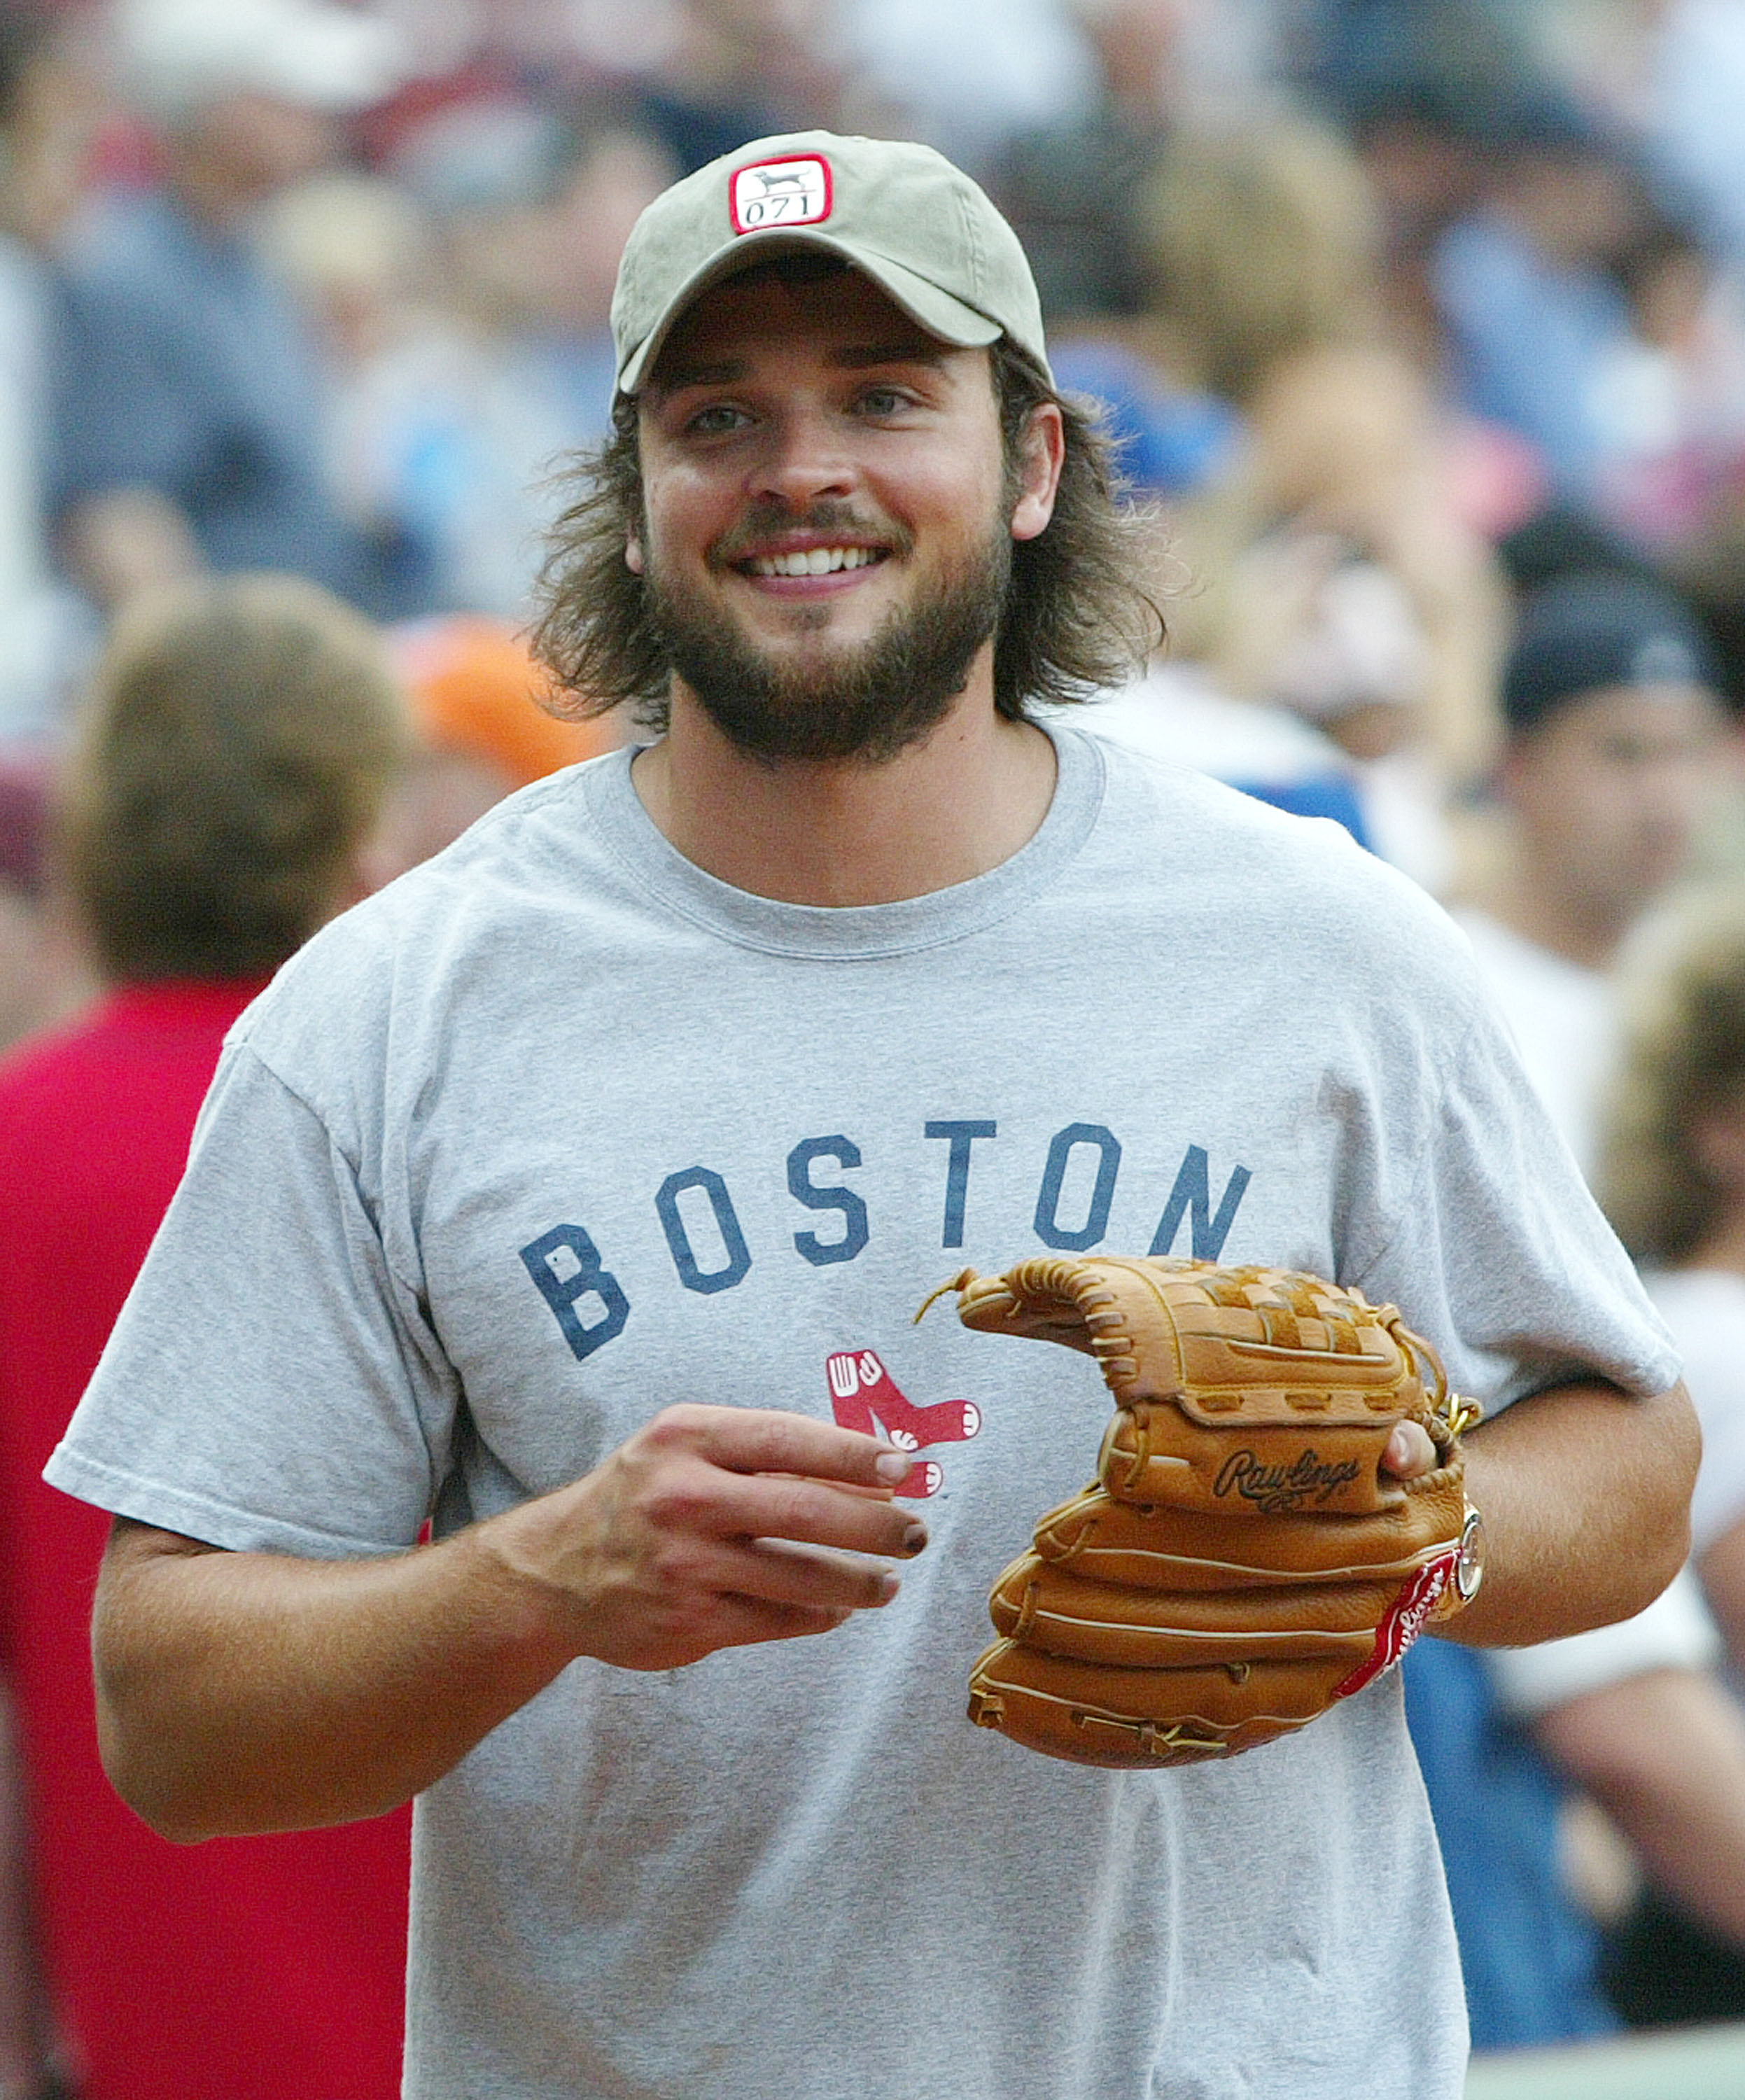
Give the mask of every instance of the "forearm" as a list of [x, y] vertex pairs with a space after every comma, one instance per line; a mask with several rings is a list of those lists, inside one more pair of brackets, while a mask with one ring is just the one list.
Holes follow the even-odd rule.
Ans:
[[1681, 1386], [1650, 1400], [1631, 1399], [1608, 1386], [1592, 1384], [1557, 1388], [1518, 1403], [1470, 1433], [1467, 1441], [1467, 1493], [1483, 1516], [1487, 1554], [1483, 1587], [1472, 1604], [1438, 1630], [1450, 1639], [1478, 1646], [1520, 1646], [1559, 1638], [1632, 1616], [1659, 1595], [1683, 1563], [1689, 1547], [1688, 1507], [1701, 1444], [1694, 1414]]
[[218, 1551], [145, 1525], [117, 1524], [105, 1558], [93, 1623], [100, 1740], [106, 1768], [121, 1794], [161, 1833], [181, 1840], [329, 1824], [381, 1812], [431, 1784], [577, 1657], [643, 1670], [679, 1667], [721, 1647], [829, 1632], [856, 1611], [886, 1604], [898, 1586], [887, 1556], [909, 1558], [926, 1543], [925, 1527], [892, 1498], [911, 1460], [871, 1436], [781, 1412], [678, 1405], [656, 1414], [589, 1475], [430, 1546], [381, 1559], [337, 1563]]
[[1745, 1719], [1718, 1683], [1696, 1670], [1672, 1669], [1650, 1672], [1565, 1703], [1540, 1717], [1535, 1730], [1547, 1754], [1600, 1805], [1633, 1849], [1648, 1877], [1663, 1894], [1706, 1925], [1745, 1946]]
[[99, 1730], [106, 1770], [122, 1797], [162, 1834], [187, 1842], [214, 1835], [331, 1824], [386, 1811], [433, 1782], [553, 1677], [571, 1657], [534, 1600], [505, 1570], [484, 1527], [388, 1559], [336, 1563], [219, 1551], [121, 1524], [99, 1588], [94, 1624]]

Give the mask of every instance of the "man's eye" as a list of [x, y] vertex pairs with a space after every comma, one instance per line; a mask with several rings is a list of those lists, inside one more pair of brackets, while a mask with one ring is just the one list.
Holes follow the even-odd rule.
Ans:
[[728, 434], [741, 427], [747, 419], [743, 411], [729, 404], [715, 404], [699, 411], [688, 421], [686, 428], [692, 434], [706, 437]]
[[894, 386], [878, 386], [867, 389], [861, 397], [861, 406], [863, 411], [876, 417], [898, 413], [910, 404], [909, 396], [901, 390]]

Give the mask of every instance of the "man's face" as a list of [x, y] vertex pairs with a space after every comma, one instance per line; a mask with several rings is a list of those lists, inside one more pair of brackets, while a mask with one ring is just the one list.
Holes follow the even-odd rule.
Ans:
[[1542, 726], [1517, 740], [1503, 762], [1503, 790], [1526, 833], [1538, 870], [1568, 893], [1626, 911], [1645, 907], [1680, 873], [1721, 770], [1721, 717], [1713, 697], [1695, 685], [1665, 684], [1600, 690], [1559, 707]]
[[1041, 532], [1051, 511], [1058, 448], [1043, 430], [1009, 481], [987, 353], [952, 349], [922, 332], [866, 279], [847, 271], [791, 277], [762, 272], [706, 293], [668, 342], [640, 405], [645, 524], [626, 557], [643, 576], [680, 682], [734, 743], [764, 758], [883, 759], [923, 736], [944, 717], [993, 644], [1015, 538]]
[[337, 155], [341, 134], [337, 120], [327, 114], [268, 94], [236, 90], [207, 106], [193, 135], [202, 157], [221, 163], [232, 180], [265, 199], [329, 165]]

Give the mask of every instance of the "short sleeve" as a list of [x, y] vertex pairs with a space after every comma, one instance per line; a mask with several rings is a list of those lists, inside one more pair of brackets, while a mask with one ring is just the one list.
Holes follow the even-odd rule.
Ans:
[[187, 1173], [79, 1408], [45, 1473], [52, 1485], [117, 1513], [223, 1547], [333, 1558], [397, 1550], [414, 1542], [448, 1471], [460, 1390], [414, 1290], [391, 1271], [355, 1170], [319, 1118], [242, 1041], [227, 1048], [196, 1130]]
[[1391, 1238], [1352, 1280], [1372, 1298], [1398, 1303], [1411, 1324], [1439, 1344], [1453, 1386], [1494, 1410], [1526, 1394], [1575, 1377], [1599, 1377], [1641, 1397], [1668, 1389], [1680, 1375], [1679, 1355], [1621, 1246], [1527, 1078], [1500, 1022], [1481, 1006], [1444, 1067], [1425, 1117], [1421, 1154], [1404, 1201], [1390, 1206]]

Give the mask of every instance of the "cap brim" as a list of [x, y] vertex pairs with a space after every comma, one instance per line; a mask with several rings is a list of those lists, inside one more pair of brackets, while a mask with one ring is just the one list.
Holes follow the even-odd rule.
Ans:
[[624, 362], [616, 381], [620, 392], [628, 395], [637, 392], [674, 327], [701, 293], [762, 261], [787, 252], [820, 252], [835, 256], [875, 284], [919, 326], [941, 341], [958, 348], [985, 347], [998, 341], [1003, 332], [999, 324], [941, 289], [904, 265], [857, 244], [847, 242], [824, 232], [795, 229], [741, 236], [708, 259], [673, 293], [652, 329]]

